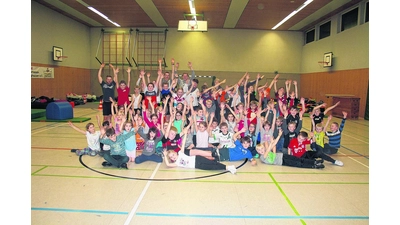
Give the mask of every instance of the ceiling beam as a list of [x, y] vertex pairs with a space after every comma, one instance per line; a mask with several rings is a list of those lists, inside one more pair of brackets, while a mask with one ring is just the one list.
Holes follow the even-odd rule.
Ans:
[[104, 25], [100, 23], [85, 15], [81, 13], [75, 9], [65, 4], [58, 0], [43, 0], [47, 3], [66, 12], [79, 19], [93, 26], [102, 26]]
[[223, 28], [235, 28], [235, 27], [243, 12], [249, 0], [232, 0], [226, 17]]
[[139, 5], [145, 12], [155, 24], [158, 27], [168, 27], [168, 25], [152, 1], [146, 0], [136, 0], [136, 1]]
[[325, 6], [313, 13], [309, 16], [305, 18], [301, 21], [288, 29], [291, 30], [301, 30], [301, 29], [309, 24], [313, 23], [313, 22], [318, 20], [322, 17], [339, 8], [347, 3], [351, 1], [352, 0], [335, 0], [325, 5]]

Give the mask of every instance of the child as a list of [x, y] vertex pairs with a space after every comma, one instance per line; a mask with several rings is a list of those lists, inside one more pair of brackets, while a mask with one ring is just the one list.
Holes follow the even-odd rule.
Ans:
[[141, 111], [142, 99], [142, 95], [140, 93], [140, 87], [138, 86], [136, 86], [134, 90], [134, 94], [131, 95], [132, 103], [132, 107], [135, 113], [140, 115], [142, 110]]
[[280, 130], [278, 136], [268, 145], [258, 144], [256, 148], [257, 152], [261, 155], [260, 158], [261, 162], [271, 165], [276, 165], [296, 167], [305, 168], [309, 168], [322, 169], [326, 166], [323, 165], [323, 160], [310, 159], [304, 158], [299, 158], [291, 155], [280, 153], [276, 153], [276, 145], [278, 141], [282, 134]]
[[[129, 158], [129, 162], [134, 162], [136, 155], [136, 147], [137, 149], [136, 142], [136, 137], [134, 136], [132, 136], [126, 140], [125, 141], [125, 146], [126, 154]], [[124, 125], [123, 126], [124, 130], [123, 128], [122, 134], [125, 134], [131, 131], [134, 132], [134, 130], [133, 125], [131, 121], [125, 121]]]
[[216, 118], [213, 118], [211, 121], [209, 132], [208, 147], [217, 147], [219, 144], [219, 138], [217, 138], [220, 132], [220, 130], [218, 122]]
[[[287, 110], [284, 110], [283, 114], [284, 118], [283, 122], [282, 127], [284, 138], [284, 142], [282, 151], [284, 154], [288, 154], [288, 147], [290, 140], [296, 137], [300, 131], [302, 127], [302, 118], [303, 114], [301, 113], [299, 113], [299, 122], [297, 123], [293, 121], [289, 123], [288, 124], [286, 119], [287, 117]], [[279, 101], [280, 108], [281, 108], [285, 109], [286, 107], [283, 103]], [[283, 106], [283, 107], [281, 106], [282, 104]]]
[[304, 131], [300, 131], [297, 137], [298, 138], [293, 138], [290, 142], [288, 148], [288, 154], [300, 158], [305, 158], [310, 159], [321, 158], [330, 162], [333, 164], [340, 166], [343, 166], [343, 162], [334, 159], [325, 154], [321, 151], [307, 151], [306, 148], [306, 144], [310, 144], [310, 140], [306, 138], [308, 138], [308, 134]]
[[[109, 153], [110, 147], [111, 146], [101, 143], [100, 142], [100, 147], [101, 149], [99, 153], [99, 157], [100, 155], [102, 158], [105, 153]], [[110, 122], [106, 120], [107, 121], [103, 121], [102, 125], [98, 127], [101, 127], [101, 129], [108, 130], [106, 129], [111, 128], [110, 123]], [[106, 135], [100, 135], [100, 139], [101, 138]], [[105, 138], [107, 138], [106, 136]]]
[[[168, 167], [176, 167], [191, 168], [195, 168], [205, 170], [229, 170], [232, 174], [236, 174], [236, 169], [234, 165], [227, 166], [214, 160], [210, 160], [202, 156], [198, 155], [189, 156], [185, 150], [185, 153], [181, 151], [185, 147], [181, 147], [178, 152], [171, 150], [164, 150], [163, 153], [166, 159], [165, 162]], [[184, 146], [187, 138], [187, 134], [185, 134], [182, 142], [182, 146]], [[189, 151], [191, 150], [186, 150]]]
[[[141, 125], [138, 130], [138, 134], [145, 140], [143, 149], [142, 154], [136, 157], [135, 159], [135, 163], [138, 164], [142, 163], [146, 161], [153, 161], [159, 163], [163, 161], [162, 157], [160, 155], [156, 154], [156, 147], [159, 142], [160, 142], [162, 137], [157, 137], [158, 129], [155, 127], [150, 128], [148, 133], [146, 134], [143, 133], [143, 126], [142, 128]], [[140, 125], [140, 121], [139, 124]]]
[[[123, 128], [123, 125], [126, 120], [127, 116], [127, 106], [125, 102], [124, 107], [124, 109], [122, 110], [118, 110], [116, 114], [115, 114], [113, 109], [111, 110], [112, 112], [112, 117], [114, 122], [114, 126], [113, 126], [117, 135], [118, 135], [122, 132]], [[113, 105], [117, 105], [114, 101], [113, 103]], [[110, 97], [110, 101], [113, 101], [111, 98]]]
[[118, 100], [117, 104], [118, 106], [122, 106], [125, 104], [129, 105], [130, 103], [129, 99], [130, 87], [130, 75], [131, 69], [129, 66], [127, 70], [126, 70], [128, 74], [128, 80], [127, 84], [124, 80], [121, 80], [118, 84], [118, 76], [119, 68], [117, 68], [115, 69], [110, 63], [110, 66], [113, 70], [116, 84], [116, 88], [118, 95]]
[[[296, 127], [299, 122], [299, 115], [300, 113], [303, 114], [305, 113], [305, 102], [304, 98], [301, 98], [300, 102], [302, 105], [302, 109], [299, 113], [297, 106], [291, 106], [289, 110], [290, 112], [286, 119], [288, 124], [289, 123], [293, 121], [296, 123]], [[283, 109], [280, 110], [283, 112]]]
[[314, 115], [312, 114], [310, 114], [310, 118], [312, 122], [313, 126], [313, 128], [311, 132], [313, 132], [311, 147], [312, 150], [317, 151], [322, 151], [324, 147], [324, 143], [325, 133], [330, 120], [332, 119], [332, 115], [331, 114], [328, 118], [328, 120], [324, 127], [322, 127], [322, 123], [318, 123], [316, 126], [313, 119]]
[[[333, 106], [326, 108], [322, 113], [321, 111], [321, 107], [325, 108], [327, 104], [325, 103], [324, 103], [313, 108], [312, 113], [311, 111], [310, 115], [313, 115], [313, 120], [315, 124], [316, 125], [323, 122], [323, 120], [325, 116], [331, 110], [340, 104], [340, 101], [339, 101], [334, 105]], [[313, 124], [311, 127], [311, 131], [313, 131]]]
[[129, 163], [129, 158], [126, 154], [126, 151], [124, 145], [125, 145], [125, 141], [135, 134], [131, 131], [127, 132], [129, 133], [117, 135], [116, 136], [114, 128], [110, 128], [106, 130], [107, 131], [102, 130], [102, 134], [105, 134], [108, 138], [109, 139], [104, 138], [100, 138], [101, 143], [110, 145], [110, 154], [104, 154], [103, 158], [107, 160], [101, 164], [104, 166], [114, 166], [118, 168], [123, 168], [128, 169], [127, 164], [128, 161]]
[[339, 128], [339, 124], [335, 122], [332, 123], [330, 127], [330, 131], [327, 131], [326, 134], [329, 140], [327, 144], [326, 142], [324, 145], [323, 152], [326, 154], [336, 154], [340, 146], [342, 131], [343, 131], [347, 115], [347, 112], [343, 111], [342, 110], [343, 118]]
[[[161, 140], [162, 140], [162, 145], [163, 149], [172, 150], [173, 150], [177, 152], [180, 150], [179, 147], [181, 141], [181, 137], [184, 133], [188, 133], [184, 130], [186, 129], [187, 130], [188, 129], [187, 127], [183, 129], [183, 130], [181, 133], [177, 133], [177, 129], [176, 128], [172, 126], [172, 120], [170, 120], [170, 121], [164, 135]], [[171, 116], [174, 117], [174, 115]]]
[[[87, 154], [85, 155], [96, 156], [100, 151], [100, 144], [99, 140], [101, 135], [100, 131], [96, 131], [93, 123], [87, 123], [85, 127], [86, 127], [86, 131], [83, 130], [77, 127], [70, 121], [68, 121], [68, 125], [77, 131], [85, 135], [86, 137], [88, 146], [82, 150], [72, 149], [71, 152], [75, 152], [77, 156]], [[99, 115], [96, 115], [97, 120], [99, 120]]]
[[234, 148], [235, 146], [233, 139], [234, 133], [228, 131], [228, 124], [224, 122], [223, 121], [220, 125], [220, 129], [221, 131], [217, 137], [218, 140], [219, 138], [219, 143], [218, 148]]
[[240, 134], [245, 132], [246, 130], [247, 129], [243, 128], [233, 136], [235, 147], [231, 148], [225, 148], [217, 149], [216, 151], [220, 161], [236, 161], [241, 160], [246, 158], [251, 161], [251, 165], [255, 166], [257, 163], [255, 159], [253, 157], [251, 152], [248, 148], [250, 145], [250, 138], [245, 136], [246, 137], [242, 137], [240, 140], [236, 139], [240, 136]]

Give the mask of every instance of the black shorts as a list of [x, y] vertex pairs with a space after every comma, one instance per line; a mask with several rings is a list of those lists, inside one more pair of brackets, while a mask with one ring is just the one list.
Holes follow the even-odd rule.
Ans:
[[112, 103], [110, 102], [103, 102], [103, 107], [102, 105], [103, 109], [103, 116], [107, 116], [112, 115], [111, 107]]

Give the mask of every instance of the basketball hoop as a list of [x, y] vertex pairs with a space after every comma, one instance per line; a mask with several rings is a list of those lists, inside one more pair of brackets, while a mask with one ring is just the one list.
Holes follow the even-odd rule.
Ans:
[[64, 61], [62, 60], [68, 58], [68, 56], [56, 56], [58, 62], [59, 61]]
[[321, 67], [327, 67], [329, 63], [324, 61], [318, 61], [318, 63], [320, 66]]

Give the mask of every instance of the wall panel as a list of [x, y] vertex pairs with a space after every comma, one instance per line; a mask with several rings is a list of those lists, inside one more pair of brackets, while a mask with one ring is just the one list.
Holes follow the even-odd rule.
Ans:
[[48, 67], [54, 68], [54, 78], [31, 78], [31, 96], [39, 97], [42, 96], [46, 96], [50, 98], [62, 99], [66, 99], [66, 94], [72, 92], [80, 95], [88, 93], [89, 94], [93, 94], [91, 90], [91, 85], [90, 70], [81, 68], [64, 67], [60, 66], [55, 67], [51, 65], [32, 63], [31, 66]]
[[300, 96], [307, 98], [313, 98], [318, 101], [322, 100], [330, 105], [333, 99], [326, 97], [326, 94], [347, 94], [356, 96], [360, 98], [360, 110], [359, 117], [364, 117], [365, 109], [366, 105], [368, 85], [369, 79], [369, 69], [367, 68], [365, 69], [345, 70], [341, 71], [323, 72], [303, 74], [300, 76], [301, 84], [301, 88], [299, 92]]

